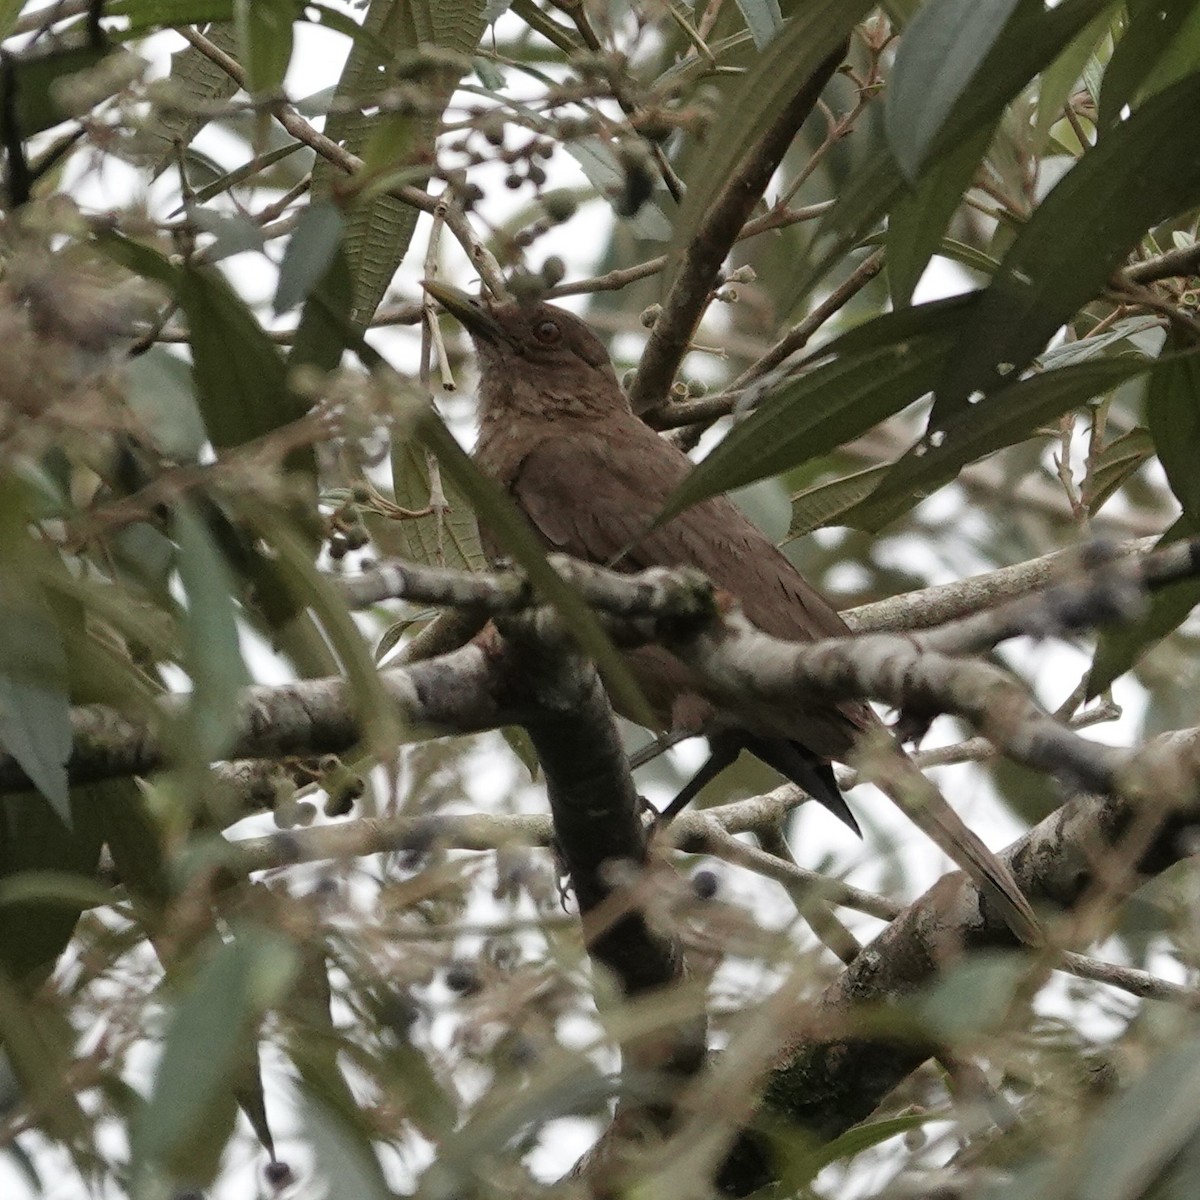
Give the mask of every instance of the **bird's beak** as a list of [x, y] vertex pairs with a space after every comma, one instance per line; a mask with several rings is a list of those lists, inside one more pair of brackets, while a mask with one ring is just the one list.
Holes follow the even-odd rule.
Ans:
[[503, 327], [488, 310], [483, 302], [458, 289], [437, 281], [427, 280], [422, 282], [423, 289], [463, 325], [471, 335], [490, 341], [500, 341], [504, 335]]

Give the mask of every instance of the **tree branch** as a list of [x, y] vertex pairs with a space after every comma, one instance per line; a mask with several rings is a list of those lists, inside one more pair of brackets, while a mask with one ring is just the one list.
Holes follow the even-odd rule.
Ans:
[[845, 56], [848, 45], [844, 43], [833, 52], [802, 85], [792, 102], [742, 161], [740, 169], [727, 181], [684, 254], [681, 265], [645, 347], [635, 379], [630, 390], [630, 401], [636, 413], [662, 405], [702, 316], [721, 265], [800, 128], [813, 109], [824, 87]]
[[[792, 1029], [781, 1034], [782, 1050], [767, 1080], [762, 1107], [826, 1141], [869, 1116], [889, 1092], [932, 1054], [935, 1046], [915, 1038], [904, 1040], [852, 1034], [855, 1011], [910, 998], [935, 979], [948, 959], [969, 950], [1016, 944], [1002, 921], [984, 916], [975, 887], [957, 872], [940, 880], [881, 933], [812, 1006], [792, 1008]], [[1081, 796], [1065, 805], [1001, 855], [1030, 899], [1070, 911], [1102, 886], [1114, 902], [1130, 895], [1143, 881], [1188, 855], [1200, 814], [1200, 760], [1194, 737], [1173, 748], [1182, 751], [1188, 793], [1176, 807], [1163, 803], [1152, 813], [1155, 829], [1130, 872], [1116, 890], [1104, 864], [1109, 855], [1123, 853], [1127, 836], [1148, 817], [1142, 805], [1117, 797]], [[721, 1183], [733, 1195], [745, 1195], [776, 1175], [762, 1141], [745, 1135], [725, 1162]], [[1167, 738], [1149, 748], [1156, 755], [1168, 749]], [[738, 1053], [736, 1040], [725, 1053]]]

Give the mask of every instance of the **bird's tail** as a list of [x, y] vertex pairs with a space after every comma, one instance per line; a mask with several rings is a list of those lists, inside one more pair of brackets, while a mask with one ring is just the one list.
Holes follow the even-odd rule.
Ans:
[[860, 838], [861, 831], [837, 784], [831, 765], [817, 758], [799, 743], [780, 737], [758, 735], [743, 729], [728, 729], [708, 735], [709, 757], [674, 799], [660, 812], [660, 821], [669, 821], [691, 801], [707, 783], [734, 761], [744, 749], [800, 787], [840, 819]]
[[855, 817], [838, 787], [831, 764], [816, 757], [801, 744], [781, 737], [769, 737], [746, 734], [743, 746], [768, 765], [800, 787], [849, 827], [860, 838], [861, 830]]
[[996, 905], [1013, 934], [1023, 943], [1035, 946], [1044, 943], [1044, 934], [1029, 902], [1007, 866], [963, 821], [934, 784], [903, 751], [894, 745], [871, 762], [870, 780], [878, 787], [970, 877], [982, 894]]

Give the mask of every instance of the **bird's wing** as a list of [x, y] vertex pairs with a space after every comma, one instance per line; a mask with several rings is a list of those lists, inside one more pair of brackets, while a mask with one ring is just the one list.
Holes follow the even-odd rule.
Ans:
[[[509, 485], [515, 499], [550, 547], [582, 559], [634, 569], [656, 566], [690, 565], [704, 572], [713, 583], [737, 596], [750, 620], [763, 631], [781, 639], [801, 642], [849, 633], [838, 614], [779, 551], [730, 501], [721, 496], [694, 506], [661, 527], [648, 530], [653, 518], [691, 466], [689, 459], [631, 416], [635, 428], [607, 425], [603, 435], [582, 431], [541, 440], [524, 459]], [[840, 758], [848, 751], [857, 731], [876, 723], [869, 705], [852, 701], [833, 706], [824, 703], [794, 711], [773, 731], [798, 741], [821, 757]]]
[[656, 565], [690, 565], [702, 571], [718, 586], [737, 596], [751, 621], [765, 632], [789, 640], [804, 641], [847, 634], [847, 627], [826, 600], [802, 578], [786, 557], [724, 496], [697, 503], [661, 527], [648, 530], [651, 521], [691, 467], [689, 459], [632, 416], [633, 427], [606, 428], [605, 434], [582, 432], [543, 439], [525, 456], [510, 486], [516, 501], [551, 546], [580, 558], [636, 569]]

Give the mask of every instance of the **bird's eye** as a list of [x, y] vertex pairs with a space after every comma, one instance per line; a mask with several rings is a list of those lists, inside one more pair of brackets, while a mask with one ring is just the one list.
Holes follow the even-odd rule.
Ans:
[[538, 340], [545, 345], [551, 345], [557, 342], [561, 337], [560, 327], [553, 320], [544, 320], [535, 327], [534, 333]]

